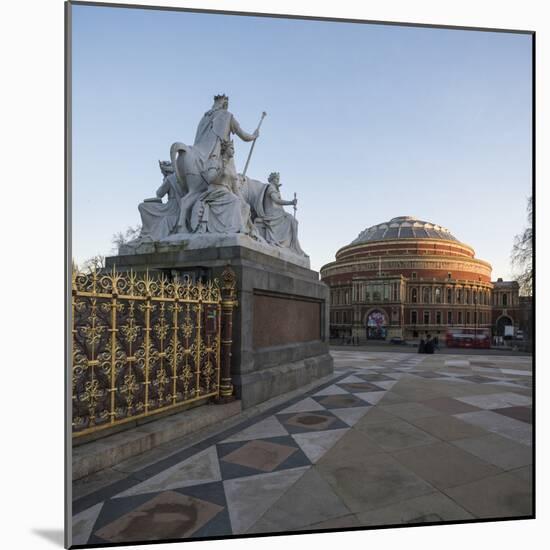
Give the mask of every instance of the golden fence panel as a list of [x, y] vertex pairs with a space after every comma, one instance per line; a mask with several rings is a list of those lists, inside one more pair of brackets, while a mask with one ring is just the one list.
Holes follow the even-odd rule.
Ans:
[[217, 280], [194, 284], [168, 280], [165, 276], [152, 276], [148, 273], [118, 273], [114, 269], [110, 272], [72, 273], [72, 424], [75, 437], [159, 413], [189, 403], [211, 397], [220, 398], [222, 291]]

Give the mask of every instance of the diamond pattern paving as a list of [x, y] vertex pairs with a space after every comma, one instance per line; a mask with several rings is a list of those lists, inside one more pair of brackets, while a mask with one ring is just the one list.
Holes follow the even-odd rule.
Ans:
[[351, 407], [360, 407], [365, 405], [363, 400], [351, 394], [346, 395], [335, 395], [317, 398], [317, 402], [324, 408], [329, 409], [335, 409]]
[[291, 447], [267, 441], [255, 440], [247, 443], [236, 450], [222, 457], [223, 461], [253, 468], [267, 472], [271, 472], [292, 454], [296, 452], [296, 448]]
[[525, 422], [531, 424], [532, 422], [532, 409], [529, 407], [522, 407], [518, 406], [516, 407], [509, 407], [493, 409], [493, 413], [494, 412]]
[[446, 521], [492, 517], [531, 516], [532, 413], [530, 357], [431, 355], [335, 350], [335, 375], [329, 382], [224, 429], [215, 436], [197, 436], [193, 443], [180, 449], [172, 443], [163, 455], [162, 447], [137, 458], [131, 470], [115, 468], [102, 484], [95, 478], [75, 482], [73, 509], [73, 544], [97, 544], [223, 536], [238, 534]]
[[172, 539], [178, 539], [191, 536], [221, 511], [223, 507], [215, 504], [175, 492], [169, 491], [160, 494], [128, 513], [123, 515], [95, 532], [96, 536], [107, 542], [121, 542], [151, 540], [155, 540], [163, 538]]
[[288, 415], [278, 415], [278, 419], [285, 427], [289, 433], [300, 433], [313, 431], [317, 431], [342, 428], [347, 426], [334, 415], [328, 411], [321, 412], [307, 412]]

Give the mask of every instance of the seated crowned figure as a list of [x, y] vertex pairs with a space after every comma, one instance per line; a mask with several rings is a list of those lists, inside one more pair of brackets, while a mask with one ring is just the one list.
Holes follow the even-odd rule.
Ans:
[[261, 201], [256, 201], [255, 208], [257, 213], [257, 217], [254, 222], [260, 229], [262, 235], [268, 243], [276, 246], [288, 248], [297, 254], [301, 255], [305, 255], [299, 244], [298, 237], [298, 222], [292, 215], [284, 210], [284, 205], [290, 205], [295, 206], [297, 203], [297, 198], [290, 201], [283, 200], [280, 192], [280, 176], [278, 172], [272, 172], [268, 178], [268, 184], [261, 195]]

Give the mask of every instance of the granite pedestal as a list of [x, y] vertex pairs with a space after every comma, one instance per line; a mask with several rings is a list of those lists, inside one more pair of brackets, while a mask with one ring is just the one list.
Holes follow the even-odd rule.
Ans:
[[187, 249], [184, 245], [159, 248], [150, 253], [120, 255], [107, 258], [107, 267], [123, 271], [132, 270], [139, 271], [162, 272], [171, 277], [198, 279], [220, 278], [222, 272], [229, 264], [237, 276], [237, 293], [238, 305], [233, 314], [232, 379], [237, 397], [242, 400], [242, 407], [247, 408], [289, 391], [296, 389], [333, 372], [333, 361], [328, 349], [329, 323], [329, 288], [319, 280], [318, 273], [289, 261], [265, 253], [252, 246], [247, 246], [244, 238], [238, 244], [201, 249]]

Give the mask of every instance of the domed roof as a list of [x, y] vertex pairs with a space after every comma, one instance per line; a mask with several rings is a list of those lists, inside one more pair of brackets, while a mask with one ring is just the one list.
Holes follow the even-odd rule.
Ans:
[[383, 223], [372, 226], [362, 231], [356, 239], [352, 241], [351, 245], [376, 241], [403, 239], [437, 239], [460, 242], [457, 238], [452, 235], [449, 230], [433, 223], [420, 220], [414, 217], [408, 216], [400, 216]]

